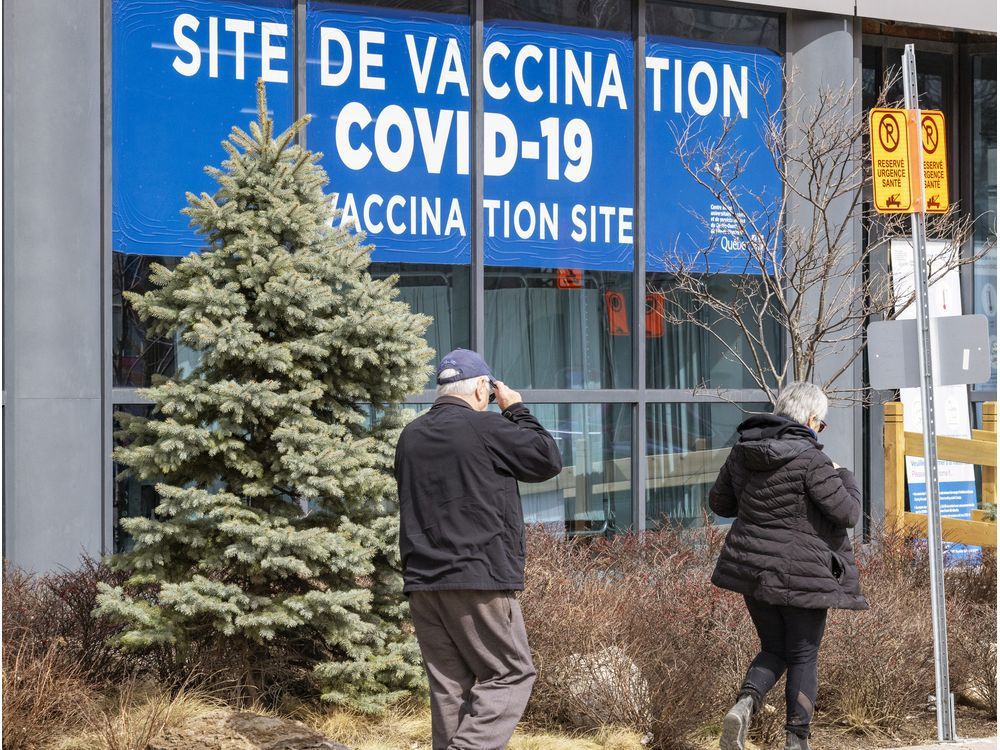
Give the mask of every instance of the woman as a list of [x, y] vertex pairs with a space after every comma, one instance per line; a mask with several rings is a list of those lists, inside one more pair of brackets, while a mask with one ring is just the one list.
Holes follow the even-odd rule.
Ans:
[[710, 492], [710, 507], [720, 517], [735, 518], [712, 576], [713, 585], [742, 594], [762, 644], [760, 652], [749, 667], [736, 703], [724, 719], [721, 750], [743, 750], [751, 715], [760, 708], [765, 696], [786, 670], [786, 750], [808, 750], [808, 737], [817, 691], [817, 659], [828, 608], [867, 609], [847, 531], [856, 525], [861, 515], [861, 496], [852, 472], [837, 466], [823, 452], [817, 436], [825, 427], [828, 402], [822, 390], [813, 384], [796, 382], [781, 390], [772, 414], [753, 415], [738, 427], [739, 437]]

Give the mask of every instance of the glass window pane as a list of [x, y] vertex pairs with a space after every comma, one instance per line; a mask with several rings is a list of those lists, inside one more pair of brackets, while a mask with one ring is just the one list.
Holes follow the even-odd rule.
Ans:
[[[112, 466], [115, 477], [113, 488], [113, 548], [115, 553], [127, 551], [132, 547], [131, 537], [121, 528], [120, 523], [123, 518], [139, 516], [153, 518], [155, 508], [159, 502], [154, 481], [141, 481], [130, 474], [122, 475], [125, 467], [115, 461]], [[116, 405], [113, 411], [149, 418], [152, 413], [152, 405]], [[114, 441], [116, 447], [122, 444], [120, 435], [116, 434]], [[116, 419], [116, 429], [119, 427]]]
[[542, 524], [554, 532], [577, 536], [609, 535], [631, 527], [633, 502], [631, 472], [632, 404], [533, 404], [528, 406], [552, 435], [560, 449], [564, 468], [560, 475], [543, 483], [520, 483], [525, 523]]
[[497, 377], [515, 388], [624, 388], [632, 385], [632, 273], [577, 271], [566, 273], [557, 269], [510, 268], [487, 268], [485, 274], [486, 357]]
[[646, 4], [647, 34], [669, 36], [754, 47], [762, 47], [781, 53], [781, 35], [780, 16], [773, 14], [758, 13], [722, 8], [651, 0]]
[[412, 0], [381, 0], [377, 3], [347, 4], [310, 0], [307, 6], [307, 34], [310, 53], [306, 68], [307, 109], [315, 117], [308, 130], [308, 146], [324, 155], [321, 163], [331, 179], [327, 190], [339, 211], [339, 225], [363, 230], [373, 247], [371, 275], [381, 278], [397, 273], [401, 297], [416, 311], [434, 319], [425, 336], [438, 357], [455, 348], [470, 346], [470, 276], [471, 136], [469, 116], [470, 32], [467, 1], [447, 0], [419, 3]]
[[[755, 354], [764, 363], [768, 355], [775, 363], [782, 362], [785, 336], [777, 317], [766, 316], [758, 322], [753, 309], [745, 308], [740, 320], [749, 332], [749, 337], [734, 319], [720, 315], [715, 307], [696, 303], [672, 289], [672, 278], [669, 274], [651, 273], [647, 276], [647, 387], [661, 389], [727, 388], [747, 389], [760, 387], [750, 372], [755, 370]], [[763, 288], [763, 281], [754, 276], [731, 276], [721, 274], [705, 276], [707, 294], [725, 304], [741, 299], [753, 299], [755, 288]], [[663, 319], [673, 303], [695, 312], [700, 324], [671, 325]]]
[[655, 529], [669, 523], [690, 526], [703, 525], [706, 513], [711, 523], [728, 523], [728, 519], [718, 519], [708, 508], [708, 494], [732, 446], [737, 440], [736, 427], [753, 412], [770, 411], [770, 405], [762, 403], [735, 404], [723, 403], [657, 403], [648, 405], [646, 415], [647, 455], [646, 528]]
[[876, 105], [879, 92], [883, 82], [881, 77], [882, 69], [881, 60], [882, 56], [880, 47], [864, 46], [862, 50], [862, 104], [865, 112]]
[[500, 19], [549, 23], [626, 32], [631, 31], [631, 0], [598, 0], [590, 2], [560, 2], [556, 0], [487, 0], [484, 4], [485, 20]]
[[[741, 362], [753, 362], [753, 347], [763, 360], [764, 351], [776, 353], [782, 338], [772, 317], [766, 315], [759, 326], [754, 310], [743, 307], [755, 346], [734, 322], [728, 323], [714, 310], [723, 302], [757, 297], [761, 273], [770, 273], [781, 254], [779, 215], [783, 190], [780, 176], [766, 138], [781, 121], [783, 82], [782, 57], [766, 44], [766, 29], [777, 17], [706, 8], [649, 3], [650, 27], [646, 45], [646, 272], [647, 384], [649, 388], [758, 387]], [[678, 273], [704, 280], [706, 297], [681, 296], [676, 290]], [[686, 320], [695, 315], [699, 324], [671, 325], [664, 319]], [[752, 27], [758, 35], [744, 36]]]
[[[425, 334], [426, 343], [435, 350], [434, 364], [445, 354], [456, 348], [470, 348], [470, 267], [466, 265], [448, 265], [397, 263], [373, 263], [371, 270], [372, 277], [385, 278], [394, 274], [398, 276], [397, 287], [400, 291], [400, 298], [408, 304], [414, 312], [429, 315], [433, 320]], [[435, 384], [432, 372], [427, 387], [432, 389]]]
[[980, 389], [995, 390], [997, 379], [996, 343], [997, 339], [997, 252], [996, 248], [997, 204], [997, 55], [973, 56], [972, 129], [972, 214], [977, 219], [974, 237], [974, 249], [977, 255], [988, 242], [992, 244], [991, 251], [974, 265], [974, 312], [987, 316], [993, 351], [993, 367], [990, 382], [973, 387]]
[[486, 354], [499, 376], [519, 388], [611, 388], [632, 386], [633, 224], [634, 169], [633, 48], [629, 25], [608, 20], [620, 13], [630, 19], [626, 4], [605, 3], [580, 6], [553, 3], [515, 4], [498, 1], [486, 3], [484, 79], [485, 121], [484, 233]]
[[153, 375], [173, 376], [178, 369], [193, 366], [197, 354], [187, 347], [179, 346], [175, 338], [155, 338], [147, 335], [146, 324], [139, 319], [131, 304], [124, 296], [123, 292], [145, 293], [150, 290], [149, 275], [151, 263], [157, 263], [173, 269], [180, 258], [138, 255], [114, 252], [112, 256], [112, 344], [113, 385], [117, 387], [142, 387], [150, 385]]
[[[953, 56], [947, 53], [931, 52], [917, 48], [916, 53], [917, 81], [920, 108], [940, 110], [948, 117], [951, 113], [953, 86]], [[902, 63], [903, 48], [888, 48], [886, 54], [887, 76], [899, 75]], [[889, 100], [903, 102], [904, 91], [901, 77], [898, 77], [889, 93]]]

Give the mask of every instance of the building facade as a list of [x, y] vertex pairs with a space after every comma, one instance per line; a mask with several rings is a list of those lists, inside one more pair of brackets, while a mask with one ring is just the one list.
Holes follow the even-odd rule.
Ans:
[[[138, 391], [156, 374], [184, 372], [194, 357], [173, 341], [150, 338], [122, 293], [147, 289], [151, 263], [173, 264], [200, 244], [181, 212], [185, 191], [213, 190], [203, 167], [223, 161], [222, 139], [254, 118], [254, 82], [263, 77], [278, 128], [309, 112], [306, 145], [321, 152], [340, 221], [364, 230], [373, 245], [373, 274], [398, 274], [402, 297], [433, 319], [427, 340], [440, 354], [461, 345], [483, 353], [501, 379], [518, 389], [560, 443], [566, 468], [556, 480], [524, 488], [525, 519], [582, 534], [705, 522], [706, 494], [746, 412], [768, 408], [766, 395], [739, 363], [740, 350], [696, 327], [664, 325], [657, 291], [671, 284], [669, 253], [712, 246], [704, 259], [721, 299], [740, 270], [740, 245], [724, 213], [703, 195], [676, 151], [678, 133], [731, 130], [746, 148], [739, 185], [757, 195], [777, 195], [781, 188], [766, 152], [766, 125], [811, 105], [824, 89], [841, 87], [860, 116], [909, 42], [916, 43], [922, 108], [942, 110], [948, 119], [951, 199], [977, 220], [969, 255], [996, 237], [996, 6], [986, 0], [945, 9], [931, 3], [836, 0], [738, 4], [639, 0], [383, 0], [356, 4], [315, 0], [90, 0], [72, 3], [9, 0], [4, 5], [4, 557], [31, 569], [47, 569], [127, 546], [116, 523], [122, 516], [152, 513], [154, 489], [117, 474], [112, 458], [115, 411], [149, 412]], [[876, 520], [882, 511], [879, 410], [841, 405], [832, 410], [824, 440], [833, 459], [864, 477], [867, 510]], [[996, 250], [962, 272], [963, 310], [988, 315], [996, 347]], [[969, 409], [997, 396], [994, 380], [969, 389]], [[862, 358], [848, 368], [843, 383], [862, 387], [867, 376]], [[874, 238], [859, 217], [848, 221], [858, 249]], [[780, 357], [786, 337], [777, 329], [765, 331], [764, 346]], [[417, 410], [433, 401], [431, 385], [411, 402]]]

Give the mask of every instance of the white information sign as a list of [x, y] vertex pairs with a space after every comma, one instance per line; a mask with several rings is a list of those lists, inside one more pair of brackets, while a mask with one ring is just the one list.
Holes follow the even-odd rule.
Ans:
[[[969, 519], [977, 501], [974, 469], [972, 465], [938, 460], [942, 517]], [[971, 439], [971, 428], [967, 385], [934, 386], [934, 396], [937, 413], [937, 435]], [[956, 316], [962, 314], [959, 269], [952, 269], [929, 288], [929, 312], [932, 317]], [[893, 240], [890, 247], [893, 283], [899, 298], [912, 293], [914, 282], [914, 254], [909, 240]], [[926, 513], [926, 469], [924, 458], [908, 456], [905, 461], [911, 511]], [[904, 411], [904, 427], [906, 431], [921, 432], [923, 428], [921, 394], [919, 388], [904, 388], [899, 391]], [[940, 241], [927, 241], [927, 253], [932, 269], [947, 250], [947, 243]], [[978, 553], [978, 548], [950, 544], [948, 550], [950, 560]], [[911, 303], [898, 315], [898, 319], [916, 318], [916, 305]]]

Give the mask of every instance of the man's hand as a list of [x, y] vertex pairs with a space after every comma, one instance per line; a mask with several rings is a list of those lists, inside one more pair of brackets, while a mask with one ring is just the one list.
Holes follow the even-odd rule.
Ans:
[[495, 391], [497, 403], [501, 410], [505, 410], [511, 405], [522, 402], [521, 394], [509, 388], [501, 381], [495, 381]]

